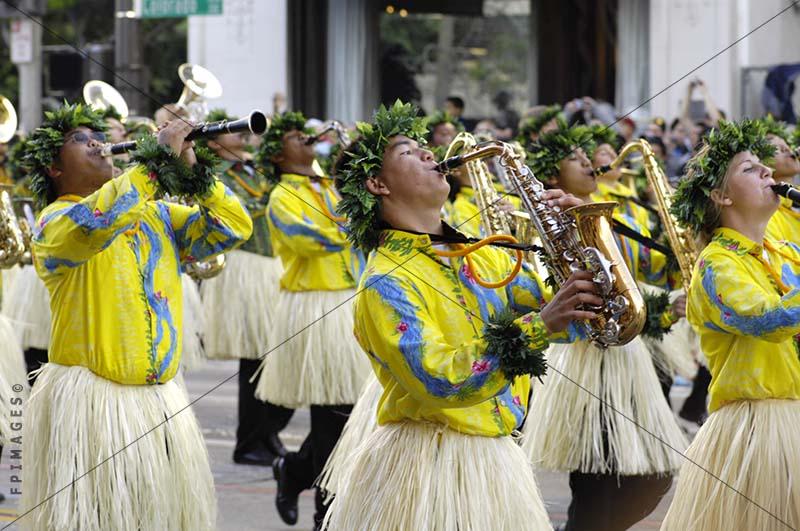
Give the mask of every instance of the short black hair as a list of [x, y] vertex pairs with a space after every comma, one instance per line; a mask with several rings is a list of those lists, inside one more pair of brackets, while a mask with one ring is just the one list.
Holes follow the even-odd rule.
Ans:
[[666, 147], [663, 141], [660, 137], [656, 136], [643, 136], [641, 138], [647, 141], [651, 146], [655, 145], [656, 146], [660, 146], [663, 154], [664, 152], [665, 156], [667, 152]]
[[446, 101], [451, 103], [457, 108], [463, 111], [465, 107], [465, 105], [464, 101], [461, 97], [455, 96], [449, 96], [446, 100]]

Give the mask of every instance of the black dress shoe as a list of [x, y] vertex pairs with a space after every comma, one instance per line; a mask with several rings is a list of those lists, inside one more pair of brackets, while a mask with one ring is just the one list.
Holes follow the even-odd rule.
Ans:
[[287, 451], [277, 433], [270, 433], [264, 441], [264, 444], [268, 450], [276, 456], [283, 457], [286, 455]]
[[277, 484], [276, 501], [276, 507], [283, 522], [289, 525], [295, 525], [298, 519], [298, 500], [299, 492], [295, 492], [291, 487], [289, 479], [286, 472], [286, 462], [284, 457], [277, 457], [272, 464], [274, 478]]
[[265, 448], [260, 448], [246, 452], [234, 452], [233, 459], [235, 463], [242, 464], [264, 466], [270, 466], [275, 458], [275, 456]]

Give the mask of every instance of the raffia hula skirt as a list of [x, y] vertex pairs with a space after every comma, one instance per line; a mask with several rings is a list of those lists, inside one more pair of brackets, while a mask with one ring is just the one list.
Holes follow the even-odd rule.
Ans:
[[378, 427], [357, 449], [327, 514], [325, 524], [329, 531], [396, 531], [419, 530], [456, 531], [486, 531], [552, 530], [535, 478], [532, 467], [521, 449], [510, 436], [496, 438], [464, 435], [435, 424], [408, 421]]
[[352, 462], [352, 456], [357, 448], [378, 428], [377, 419], [377, 409], [384, 389], [373, 372], [367, 379], [366, 383], [350, 415], [338, 441], [327, 461], [319, 479], [318, 484], [327, 495], [332, 495], [339, 491], [338, 484]]
[[23, 491], [19, 513], [30, 512], [19, 521], [23, 530], [145, 530], [150, 529], [188, 531], [215, 529], [216, 505], [213, 481], [203, 438], [183, 387], [174, 379], [162, 385], [144, 386], [120, 385], [97, 376], [84, 367], [47, 363], [42, 369], [25, 410], [23, 433]]
[[[24, 363], [23, 353], [13, 329], [4, 316], [0, 315], [0, 447], [4, 444], [11, 432], [10, 427], [11, 420], [10, 411], [12, 407], [11, 398], [22, 398], [22, 393], [27, 391], [28, 387], [26, 371]], [[14, 410], [20, 407], [13, 407]]]
[[[654, 364], [669, 374], [676, 373], [687, 379], [693, 379], [696, 375], [698, 366], [697, 361], [700, 349], [699, 344], [699, 339], [686, 319], [682, 319], [671, 327], [671, 331], [665, 334], [662, 340], [657, 340], [649, 338], [642, 338], [650, 350]], [[656, 294], [665, 292], [661, 289], [644, 283], [639, 283], [639, 287], [642, 292]], [[670, 302], [674, 302], [677, 298], [683, 294], [683, 290], [676, 290], [669, 293]]]
[[781, 531], [800, 528], [800, 400], [767, 400], [739, 401], [728, 404], [711, 414], [699, 431], [687, 452], [687, 460], [681, 469], [676, 492], [661, 529], [668, 531], [735, 530], [760, 531]]
[[641, 339], [637, 338], [626, 345], [602, 350], [586, 340], [570, 344], [554, 344], [548, 351], [548, 371], [543, 384], [534, 383], [528, 417], [523, 431], [523, 448], [536, 467], [552, 470], [602, 474], [637, 475], [670, 473], [680, 468], [687, 443], [664, 397], [648, 350]]
[[203, 346], [203, 336], [205, 329], [205, 317], [197, 283], [186, 273], [181, 275], [183, 302], [183, 324], [182, 335], [183, 339], [182, 346], [181, 367], [187, 370], [193, 370], [201, 367], [205, 364], [206, 358]]
[[217, 277], [203, 281], [200, 289], [207, 326], [204, 337], [205, 352], [209, 359], [257, 359], [265, 355], [270, 348], [270, 340], [275, 334], [275, 316], [280, 308], [285, 313], [288, 309], [277, 304], [280, 278], [284, 272], [279, 258], [266, 257], [250, 252], [237, 250], [226, 254], [226, 266]]
[[49, 292], [32, 265], [26, 265], [15, 269], [15, 273], [4, 275], [4, 280], [9, 279], [8, 286], [4, 286], [3, 292], [2, 313], [10, 320], [23, 349], [33, 348], [42, 349], [48, 349], [50, 337], [51, 316]]
[[353, 306], [354, 290], [294, 292], [281, 290], [277, 306], [283, 310], [275, 314], [272, 331], [275, 335], [273, 348], [262, 363], [260, 376], [255, 393], [259, 399], [290, 408], [306, 407], [312, 405], [340, 405], [355, 404], [366, 379], [372, 372], [370, 362], [353, 335]]

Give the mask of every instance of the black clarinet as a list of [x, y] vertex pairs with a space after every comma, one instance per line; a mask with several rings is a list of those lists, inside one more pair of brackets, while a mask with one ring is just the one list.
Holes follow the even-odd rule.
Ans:
[[[204, 123], [199, 124], [186, 136], [186, 140], [191, 140], [199, 138], [212, 138], [223, 134], [236, 133], [247, 131], [257, 135], [261, 135], [266, 131], [269, 126], [269, 120], [263, 112], [254, 109], [248, 116], [232, 121], [224, 120], [216, 122]], [[101, 155], [106, 157], [123, 153], [136, 149], [136, 141], [130, 141], [114, 144], [106, 144], [101, 151]]]

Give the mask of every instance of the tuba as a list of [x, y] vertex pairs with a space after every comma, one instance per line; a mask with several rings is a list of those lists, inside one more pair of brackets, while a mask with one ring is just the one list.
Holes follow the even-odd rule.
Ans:
[[107, 83], [100, 80], [90, 80], [84, 85], [82, 93], [86, 104], [96, 111], [103, 111], [112, 108], [120, 115], [121, 119], [120, 121], [124, 123], [129, 114], [129, 110], [126, 102], [121, 94], [112, 86]]
[[542, 197], [545, 189], [509, 144], [495, 141], [478, 146], [471, 152], [439, 162], [438, 170], [445, 172], [466, 163], [488, 157], [499, 156], [509, 178], [519, 193], [524, 208], [542, 241], [542, 256], [552, 277], [560, 287], [575, 270], [584, 270], [592, 273], [594, 285], [604, 302], [600, 308], [589, 308], [598, 312], [598, 317], [585, 324], [589, 339], [602, 347], [627, 344], [643, 330], [646, 317], [643, 298], [619, 251], [611, 229], [611, 215], [617, 203], [612, 202], [585, 204], [563, 211], [556, 207], [549, 207]]
[[618, 166], [633, 152], [641, 152], [641, 160], [649, 183], [653, 190], [657, 203], [656, 208], [670, 246], [676, 258], [681, 274], [684, 291], [688, 293], [693, 268], [699, 254], [692, 231], [679, 227], [670, 213], [671, 197], [674, 192], [670, 185], [666, 176], [659, 166], [649, 143], [642, 139], [625, 144], [617, 158], [608, 165], [597, 168], [596, 174], [601, 175]]
[[[478, 159], [464, 163], [464, 168], [468, 175], [472, 187], [474, 191], [476, 204], [479, 210], [482, 228], [487, 236], [497, 234], [511, 234], [508, 216], [499, 208], [498, 203], [501, 198], [494, 186], [491, 174], [484, 160]], [[459, 153], [468, 153], [474, 150], [477, 143], [472, 134], [462, 132], [457, 135], [448, 147], [444, 157], [447, 159]]]
[[223, 91], [220, 81], [210, 71], [200, 66], [189, 63], [184, 63], [178, 67], [178, 75], [184, 84], [184, 88], [176, 104], [181, 109], [185, 110], [191, 122], [202, 122], [209, 113], [206, 100], [218, 98], [222, 95]]
[[14, 107], [9, 99], [1, 95], [0, 96], [0, 143], [7, 143], [13, 138], [16, 132], [18, 124], [18, 118]]

